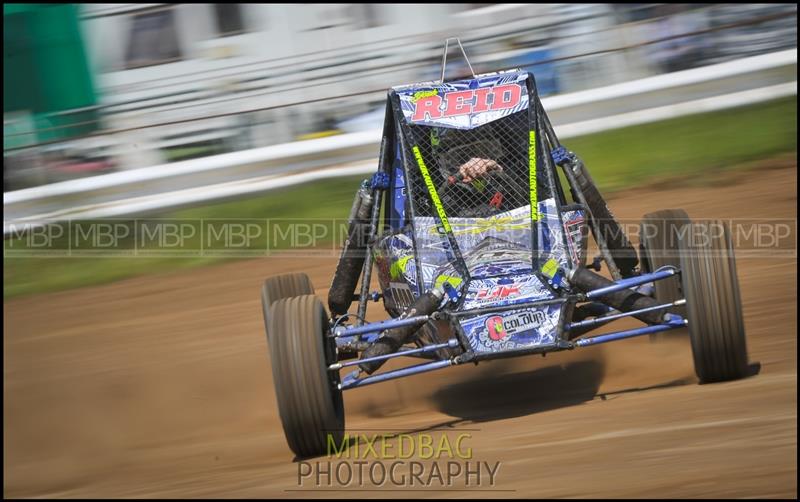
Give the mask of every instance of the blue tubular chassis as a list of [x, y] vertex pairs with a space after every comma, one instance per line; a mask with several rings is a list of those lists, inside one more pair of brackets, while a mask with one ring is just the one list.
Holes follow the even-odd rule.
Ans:
[[[344, 376], [338, 388], [345, 390], [484, 359], [568, 350], [686, 327], [689, 321], [676, 314], [665, 314], [663, 323], [647, 325], [639, 328], [570, 340], [569, 332], [578, 327], [598, 327], [609, 322], [653, 310], [663, 310], [684, 304], [684, 299], [632, 311], [604, 315], [591, 320], [560, 325], [557, 344], [549, 346], [477, 356], [471, 350], [450, 359], [424, 363], [359, 378], [357, 370]], [[366, 337], [367, 344], [385, 330], [408, 325], [422, 325], [432, 319], [450, 319], [477, 313], [478, 309], [456, 312], [452, 312], [442, 309], [429, 316], [416, 316], [403, 319], [393, 319], [349, 327], [337, 326], [329, 336], [334, 337], [338, 346], [344, 348], [351, 337]], [[658, 271], [616, 281], [613, 287], [604, 287], [584, 293], [568, 294], [561, 299], [493, 307], [489, 307], [493, 313], [526, 307], [535, 307], [561, 302], [563, 306], [593, 299], [611, 292], [641, 286], [671, 277], [680, 273], [675, 267], [664, 267]], [[328, 370], [335, 371], [373, 360], [385, 360], [403, 357], [420, 358], [439, 349], [458, 346], [460, 342], [457, 336], [444, 343], [429, 345], [415, 349], [407, 349], [391, 354], [331, 364]]]
[[[360, 293], [330, 303], [332, 318], [327, 336], [334, 340], [339, 358], [326, 364], [340, 391], [470, 362], [566, 350], [687, 327], [689, 320], [671, 311], [686, 304], [685, 298], [659, 303], [651, 295], [638, 293], [663, 280], [679, 280], [680, 268], [670, 265], [646, 272], [638, 269], [636, 254], [588, 175], [580, 159], [560, 145], [538, 96], [533, 75], [509, 71], [451, 83], [419, 84], [391, 89], [387, 103], [378, 172], [361, 186], [371, 190], [372, 208], [362, 223], [369, 237], [360, 271]], [[518, 163], [506, 161], [512, 176], [515, 168], [530, 185], [530, 197], [515, 200], [512, 210], [503, 213], [505, 220], [516, 218], [521, 204], [529, 233], [515, 241], [507, 241], [511, 253], [527, 245], [529, 268], [482, 275], [466, 261], [481, 244], [468, 243], [455, 235], [451, 223], [460, 218], [443, 207], [431, 176], [438, 159], [427, 149], [427, 132], [444, 128], [478, 131], [489, 124], [485, 131], [502, 130], [503, 124], [514, 124], [508, 137], [502, 136], [507, 151], [515, 128], [522, 129], [526, 143], [515, 153]], [[416, 298], [440, 288], [441, 303], [434, 309], [421, 313], [408, 304], [391, 319], [369, 323], [364, 321], [368, 302], [386, 298], [385, 278], [380, 281], [384, 292], [369, 292], [381, 207], [390, 236], [410, 229], [415, 268], [404, 277]], [[522, 95], [519, 103], [476, 125], [463, 119], [464, 113], [450, 118], [434, 116], [445, 107], [428, 106], [429, 113], [416, 114], [425, 99], [446, 101], [449, 95], [469, 96], [474, 92], [473, 102], [478, 104], [480, 97], [495, 91], [495, 100]], [[578, 212], [591, 231], [601, 253], [591, 268], [598, 270], [604, 261], [614, 281], [595, 275], [585, 267], [585, 256], [577, 257], [575, 238], [566, 236], [566, 214]], [[419, 330], [430, 323], [449, 325], [444, 338], [417, 340], [414, 348], [408, 339], [392, 352], [369, 351], [378, 339], [398, 328]], [[450, 250], [444, 283], [423, 276], [422, 246], [435, 247], [425, 240], [435, 227], [440, 248]], [[490, 292], [488, 301], [475, 301], [477, 284], [529, 286], [538, 293], [520, 296], [513, 301], [495, 300]], [[508, 335], [504, 318], [530, 314], [526, 326], [546, 326], [535, 342], [515, 343], [528, 334], [520, 329]], [[637, 317], [645, 326], [587, 337], [589, 331], [627, 317]], [[367, 363], [380, 363], [397, 358], [426, 359], [430, 361], [394, 370], [374, 372]], [[609, 296], [621, 292], [646, 298], [647, 302], [612, 302]], [[499, 319], [502, 333], [488, 342], [490, 318]], [[562, 170], [574, 202], [568, 202], [559, 181], [558, 168]], [[575, 321], [575, 309], [587, 307], [593, 313]], [[357, 313], [346, 313], [342, 306], [354, 301], [358, 302]], [[579, 270], [590, 278], [582, 283], [570, 275]], [[493, 89], [515, 90], [518, 86], [522, 93], [501, 93]], [[585, 253], [586, 227], [580, 240]], [[335, 276], [331, 291], [340, 290]], [[343, 252], [341, 263], [346, 263], [348, 250]], [[458, 277], [456, 284], [449, 282], [452, 274]], [[353, 325], [345, 325], [352, 317], [358, 320]], [[339, 370], [349, 371], [339, 380]]]

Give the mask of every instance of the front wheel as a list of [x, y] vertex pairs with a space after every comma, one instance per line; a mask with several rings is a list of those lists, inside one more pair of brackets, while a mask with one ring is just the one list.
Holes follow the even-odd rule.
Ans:
[[688, 328], [691, 341], [695, 371], [701, 382], [706, 383], [739, 379], [746, 376], [748, 362], [740, 293], [732, 244], [728, 227], [721, 221], [692, 222], [680, 242], [681, 280], [688, 316]]
[[335, 341], [330, 336], [326, 312], [320, 300], [312, 294], [279, 300], [270, 307], [270, 351], [274, 383], [280, 416], [286, 438], [290, 448], [300, 458], [324, 455], [333, 444], [337, 448], [341, 448], [345, 422], [343, 401], [338, 372], [328, 370], [329, 365], [336, 361]]

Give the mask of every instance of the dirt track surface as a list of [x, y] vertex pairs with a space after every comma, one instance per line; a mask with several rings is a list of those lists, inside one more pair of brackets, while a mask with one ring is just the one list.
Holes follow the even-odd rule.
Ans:
[[[796, 257], [780, 259], [742, 258], [738, 260], [750, 362], [756, 375], [736, 382], [699, 386], [692, 370], [690, 349], [684, 336], [653, 345], [644, 337], [568, 352], [470, 365], [345, 392], [348, 428], [437, 435], [467, 433], [474, 461], [501, 462], [493, 487], [484, 481], [479, 491], [311, 492], [313, 481], [298, 487], [298, 466], [285, 443], [277, 412], [258, 293], [264, 276], [293, 270], [309, 272], [319, 295], [325, 297], [336, 259], [267, 258], [178, 273], [127, 280], [108, 285], [5, 302], [4, 307], [4, 497], [289, 497], [330, 496], [657, 497], [797, 497]], [[796, 218], [796, 166], [727, 175], [721, 185], [654, 188], [618, 194], [609, 202], [617, 217], [637, 219], [650, 210], [683, 206], [693, 218]], [[350, 489], [373, 490], [379, 487], [350, 483]], [[380, 305], [370, 307], [371, 318], [379, 318]]]

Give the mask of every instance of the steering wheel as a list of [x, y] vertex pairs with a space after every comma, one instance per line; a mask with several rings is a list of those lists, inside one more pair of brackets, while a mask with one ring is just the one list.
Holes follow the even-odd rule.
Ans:
[[508, 209], [508, 198], [515, 186], [509, 175], [500, 170], [487, 171], [482, 177], [465, 184], [461, 175], [452, 176], [439, 186], [438, 192], [447, 212], [463, 217], [488, 217]]

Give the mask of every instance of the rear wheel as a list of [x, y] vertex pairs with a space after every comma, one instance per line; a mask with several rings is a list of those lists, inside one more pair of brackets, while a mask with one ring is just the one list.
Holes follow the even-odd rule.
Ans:
[[693, 354], [695, 371], [701, 382], [706, 383], [739, 379], [747, 375], [747, 354], [744, 327], [734, 253], [728, 227], [721, 221], [692, 222], [684, 238], [680, 240], [682, 288], [687, 301], [688, 325]]
[[281, 299], [304, 295], [314, 294], [314, 289], [310, 279], [306, 273], [289, 273], [267, 278], [262, 285], [261, 295], [263, 316], [268, 340], [270, 336], [269, 325], [269, 310], [271, 305]]
[[328, 371], [328, 365], [336, 361], [335, 340], [329, 336], [327, 316], [323, 305], [317, 297], [311, 294], [276, 301], [270, 308], [270, 351], [273, 375], [279, 411], [286, 439], [292, 451], [301, 458], [321, 455], [327, 453], [330, 443], [340, 450], [344, 433], [344, 408], [338, 372]]
[[[680, 267], [679, 245], [678, 240], [685, 230], [685, 226], [691, 222], [687, 213], [681, 209], [664, 209], [644, 215], [640, 224], [640, 259], [643, 271], [648, 273], [656, 270], [664, 266]], [[654, 282], [655, 298], [659, 304], [671, 302], [683, 298], [679, 276], [674, 276]], [[678, 306], [664, 310], [686, 317], [686, 312], [685, 306]], [[650, 341], [656, 341], [666, 336], [675, 336], [662, 333], [650, 334]]]

